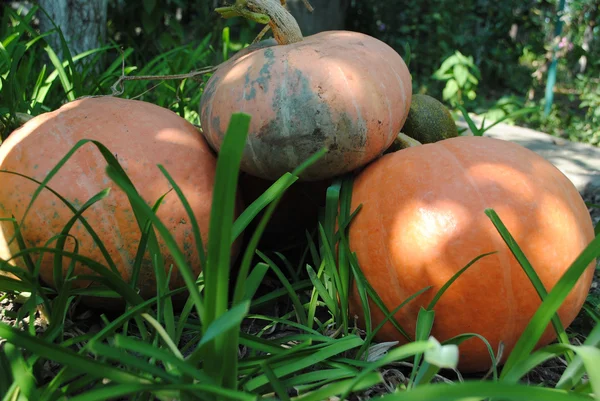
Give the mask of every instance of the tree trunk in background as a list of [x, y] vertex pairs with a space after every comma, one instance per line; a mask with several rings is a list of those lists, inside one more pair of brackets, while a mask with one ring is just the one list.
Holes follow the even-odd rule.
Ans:
[[[72, 56], [99, 47], [106, 40], [107, 12], [108, 0], [39, 0], [39, 4], [47, 12], [54, 22], [62, 31]], [[59, 34], [53, 34], [46, 38], [49, 43], [60, 58], [64, 57]], [[54, 26], [44, 13], [39, 11], [41, 33], [54, 29]]]
[[309, 0], [314, 9], [312, 13], [307, 10], [302, 0], [287, 0], [288, 8], [298, 22], [304, 36], [308, 36], [318, 32], [329, 30], [338, 30], [344, 28], [346, 13], [349, 4], [349, 0]]

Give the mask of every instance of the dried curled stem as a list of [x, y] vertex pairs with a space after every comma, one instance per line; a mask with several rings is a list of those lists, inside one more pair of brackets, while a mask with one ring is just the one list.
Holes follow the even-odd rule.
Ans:
[[[286, 0], [237, 0], [235, 5], [214, 9], [225, 18], [229, 18], [241, 16], [264, 24], [268, 24], [269, 28], [266, 28], [260, 33], [255, 42], [263, 36], [270, 27], [278, 44], [283, 45], [299, 42], [303, 40], [302, 33], [297, 22], [292, 15], [286, 8]], [[312, 11], [312, 8], [307, 0], [303, 0], [305, 5]]]
[[[279, 44], [287, 44], [297, 42], [303, 39], [301, 31], [295, 19], [287, 9], [287, 0], [237, 0], [235, 5], [226, 7], [221, 7], [214, 10], [218, 12], [225, 18], [240, 16], [251, 19], [260, 23], [267, 24], [255, 39], [253, 43], [259, 42], [269, 29], [272, 29], [275, 38]], [[183, 74], [163, 75], [154, 75], [126, 76], [124, 72], [125, 68], [125, 62], [123, 57], [122, 64], [122, 73], [118, 80], [111, 86], [112, 96], [120, 96], [124, 91], [124, 81], [149, 80], [176, 80], [194, 78], [216, 71], [220, 65], [206, 67], [202, 69]], [[315, 11], [308, 0], [301, 0], [310, 13]]]
[[[254, 44], [260, 41], [263, 37], [271, 28], [271, 26], [267, 24], [261, 31], [253, 41], [252, 44]], [[304, 4], [308, 11], [312, 13], [314, 9], [308, 0], [302, 0]], [[287, 5], [286, 0], [280, 0], [282, 5], [283, 6], [287, 8]]]
[[151, 75], [129, 76], [125, 76], [125, 60], [123, 56], [122, 61], [122, 70], [121, 75], [119, 78], [111, 87], [112, 96], [119, 96], [123, 94], [124, 90], [124, 81], [149, 80], [176, 80], [192, 78], [192, 79], [216, 71], [221, 64], [214, 66], [209, 66], [199, 70], [183, 74], [161, 75]]
[[124, 81], [147, 80], [177, 80], [182, 79], [193, 78], [207, 74], [213, 72], [217, 70], [218, 66], [210, 66], [197, 71], [193, 71], [189, 73], [182, 74], [164, 75], [149, 75], [131, 76], [121, 75], [117, 81], [111, 86], [112, 96], [118, 96], [122, 94], [124, 89], [123, 84]]

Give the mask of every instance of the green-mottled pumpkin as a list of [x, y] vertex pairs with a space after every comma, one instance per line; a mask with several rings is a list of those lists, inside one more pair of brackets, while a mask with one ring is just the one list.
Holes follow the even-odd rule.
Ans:
[[297, 166], [324, 146], [330, 151], [302, 174], [301, 179], [314, 181], [333, 177], [365, 165], [379, 156], [390, 146], [405, 122], [411, 102], [412, 86], [409, 71], [401, 56], [386, 44], [365, 34], [347, 31], [327, 31], [303, 38], [295, 20], [276, 0], [249, 0], [218, 10], [225, 15], [241, 15], [248, 10], [269, 15], [275, 39], [258, 43], [244, 50], [220, 66], [207, 83], [201, 100], [200, 116], [203, 132], [210, 145], [218, 152], [227, 128], [231, 114], [235, 112], [249, 113], [252, 117], [248, 138], [241, 166], [243, 171], [260, 178], [274, 180]]

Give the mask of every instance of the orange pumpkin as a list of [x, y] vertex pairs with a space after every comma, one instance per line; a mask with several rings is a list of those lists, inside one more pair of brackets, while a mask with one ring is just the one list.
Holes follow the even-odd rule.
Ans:
[[[79, 99], [69, 103], [54, 111], [37, 116], [12, 133], [0, 147], [0, 169], [21, 173], [41, 181], [68, 151], [81, 139], [93, 139], [101, 142], [114, 154], [143, 198], [151, 205], [172, 188], [156, 165], [162, 164], [181, 188], [194, 211], [205, 245], [207, 239], [216, 165], [216, 158], [201, 135], [193, 125], [169, 110], [146, 102], [109, 97]], [[109, 196], [93, 205], [83, 215], [101, 239], [124, 279], [129, 280], [141, 234], [126, 195], [105, 174], [106, 162], [96, 147], [89, 143], [77, 150], [48, 185], [77, 207], [105, 188], [111, 188]], [[42, 246], [52, 237], [59, 234], [73, 214], [57, 197], [47, 190], [43, 190], [35, 201], [22, 226], [22, 234], [29, 247]], [[156, 214], [170, 230], [194, 271], [199, 274], [201, 268], [189, 219], [176, 193], [172, 191], [165, 198]], [[15, 175], [0, 172], [0, 217], [9, 217], [13, 214], [19, 223], [38, 184]], [[82, 224], [78, 221], [69, 233], [79, 240], [79, 253], [102, 263], [106, 263], [98, 247]], [[151, 263], [148, 258], [143, 264], [138, 284], [143, 297], [155, 295], [156, 281]], [[14, 235], [12, 223], [0, 221], [0, 257], [7, 258], [17, 250], [15, 241], [9, 247], [6, 242]], [[41, 269], [41, 278], [52, 286], [53, 256], [45, 254]], [[167, 272], [174, 262], [160, 235], [159, 243], [163, 252]], [[171, 288], [185, 285], [182, 278], [174, 265]], [[86, 267], [78, 263], [74, 274], [95, 274]], [[68, 238], [65, 248], [72, 251], [75, 242]], [[71, 260], [64, 257], [64, 271]], [[81, 281], [81, 287], [90, 283]]]
[[[485, 137], [459, 137], [389, 153], [368, 166], [356, 179], [353, 190], [352, 211], [361, 203], [362, 208], [351, 225], [349, 232], [350, 247], [356, 254], [362, 271], [390, 311], [411, 295], [428, 286], [433, 287], [400, 310], [394, 317], [413, 336], [419, 307], [426, 307], [437, 291], [459, 270], [479, 255], [494, 251], [498, 253], [480, 259], [452, 284], [434, 308], [436, 314], [432, 334], [441, 341], [463, 333], [473, 332], [487, 337], [496, 352], [500, 341], [504, 343], [504, 361], [540, 304], [540, 299], [526, 275], [484, 212], [486, 208], [494, 208], [522, 249], [549, 291], [580, 253], [594, 239], [594, 231], [588, 210], [574, 185], [555, 167], [536, 153], [514, 143]], [[479, 339], [469, 339], [460, 346], [459, 368], [465, 372], [483, 371], [492, 365], [487, 349]], [[566, 327], [573, 321], [585, 301], [594, 273], [593, 262], [558, 311], [562, 322]], [[404, 340], [395, 328], [388, 322], [377, 338], [382, 341]], [[361, 318], [363, 314], [358, 296], [355, 292], [350, 299], [353, 312]], [[548, 344], [556, 337], [550, 325], [537, 346]], [[375, 324], [384, 319], [381, 310], [372, 304], [371, 309]]]
[[324, 146], [330, 151], [302, 174], [301, 179], [313, 181], [326, 179], [351, 171], [368, 163], [383, 153], [394, 140], [405, 122], [411, 102], [412, 86], [409, 71], [401, 56], [386, 44], [372, 37], [360, 33], [347, 31], [327, 31], [303, 38], [296, 22], [286, 9], [275, 0], [250, 0], [237, 2], [235, 6], [218, 9], [224, 15], [240, 15], [246, 10], [269, 15], [275, 39], [256, 44], [244, 50], [220, 66], [207, 83], [201, 101], [200, 116], [203, 132], [208, 142], [215, 150], [219, 150], [228, 125], [231, 113], [241, 111], [253, 115], [241, 167], [243, 171], [263, 179], [276, 180], [284, 173], [292, 170]]

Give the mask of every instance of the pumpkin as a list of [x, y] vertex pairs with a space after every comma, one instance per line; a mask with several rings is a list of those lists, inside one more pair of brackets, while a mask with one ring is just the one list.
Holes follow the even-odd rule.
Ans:
[[257, 43], [245, 49], [220, 66], [207, 82], [201, 99], [200, 118], [203, 132], [209, 144], [218, 152], [227, 129], [231, 113], [240, 111], [253, 115], [241, 165], [241, 170], [254, 176], [269, 180], [276, 180], [283, 174], [291, 171], [324, 146], [329, 152], [304, 172], [299, 179], [311, 181], [324, 180], [362, 167], [382, 154], [394, 140], [405, 122], [411, 102], [412, 86], [409, 71], [401, 56], [385, 43], [362, 33], [346, 31], [327, 31], [303, 38], [295, 19], [277, 0], [240, 0], [233, 6], [216, 9], [225, 17], [251, 13], [268, 15], [275, 39]]
[[[151, 206], [172, 187], [156, 165], [162, 164], [180, 187], [191, 206], [206, 245], [216, 166], [216, 158], [202, 136], [193, 125], [169, 110], [146, 102], [109, 97], [96, 97], [77, 100], [64, 105], [57, 110], [37, 116], [12, 133], [0, 147], [0, 169], [20, 173], [41, 181], [80, 139], [90, 139], [100, 141], [114, 154], [143, 199]], [[94, 144], [87, 143], [76, 151], [47, 185], [78, 207], [105, 188], [111, 188], [110, 195], [91, 207], [82, 214], [98, 235], [125, 280], [129, 281], [141, 233], [126, 195], [105, 173], [106, 161]], [[59, 199], [45, 188], [34, 202], [20, 230], [29, 247], [45, 246], [46, 242], [61, 231], [73, 214]], [[199, 274], [201, 268], [192, 231], [192, 225], [176, 193], [172, 190], [164, 199], [157, 212], [158, 216], [171, 232], [194, 272]], [[13, 174], [0, 173], [0, 217], [13, 216], [20, 222], [38, 184]], [[78, 221], [69, 233], [78, 239], [78, 253], [107, 265], [98, 247], [82, 224]], [[156, 294], [156, 282], [149, 256], [141, 268], [138, 286], [143, 298]], [[16, 240], [8, 246], [7, 242], [14, 234], [12, 223], [0, 220], [0, 257], [6, 259], [17, 250]], [[166, 273], [172, 265], [171, 289], [185, 285], [161, 236], [157, 235], [164, 258]], [[43, 281], [53, 286], [53, 255], [45, 254], [41, 266], [40, 275]], [[96, 274], [87, 267], [78, 263], [73, 274]], [[64, 248], [73, 252], [75, 242], [69, 237]], [[63, 271], [67, 269], [70, 259], [65, 256]], [[87, 286], [90, 282], [81, 280], [77, 286]], [[18, 266], [24, 266], [20, 260], [13, 260]], [[238, 249], [233, 246], [234, 256]]]
[[[477, 261], [449, 287], [434, 308], [435, 316], [432, 335], [440, 341], [465, 333], [476, 333], [485, 336], [496, 352], [501, 341], [504, 345], [503, 360], [507, 357], [541, 302], [532, 284], [484, 211], [493, 207], [512, 235], [549, 291], [569, 266], [594, 237], [592, 221], [584, 202], [574, 185], [554, 166], [536, 153], [514, 143], [487, 137], [464, 136], [409, 148], [385, 155], [367, 167], [356, 177], [352, 195], [352, 211], [361, 203], [362, 207], [349, 229], [350, 249], [355, 252], [361, 269], [388, 309], [392, 310], [411, 295], [428, 286], [433, 287], [399, 310], [395, 318], [408, 333], [414, 336], [416, 319], [421, 306], [426, 307], [438, 290], [458, 271], [479, 255], [496, 252]], [[484, 371], [492, 365], [489, 353], [482, 340], [471, 338], [459, 346], [459, 369], [465, 372]], [[591, 263], [559, 310], [559, 316], [565, 327], [574, 320], [586, 298], [593, 278], [595, 264]], [[403, 341], [404, 337], [388, 322], [378, 334], [378, 341]], [[362, 319], [363, 311], [356, 289], [350, 300], [352, 312]], [[550, 324], [537, 346], [546, 345], [556, 337]], [[380, 309], [370, 305], [374, 328], [384, 317]]]

